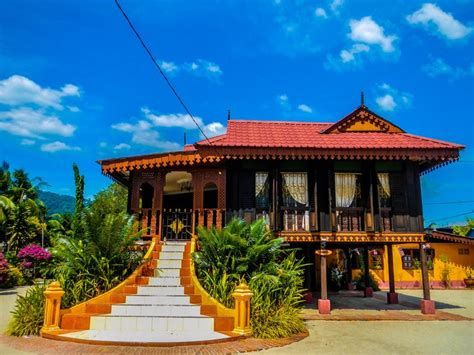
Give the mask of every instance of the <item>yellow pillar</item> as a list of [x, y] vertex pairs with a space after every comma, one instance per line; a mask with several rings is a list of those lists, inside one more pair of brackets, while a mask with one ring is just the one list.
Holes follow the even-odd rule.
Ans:
[[59, 315], [60, 311], [61, 299], [64, 293], [58, 281], [53, 281], [47, 288], [44, 292], [45, 299], [44, 312], [44, 323], [41, 332], [55, 330], [59, 329], [59, 323], [60, 319]]
[[250, 324], [250, 301], [253, 294], [247, 284], [243, 280], [237, 287], [232, 295], [235, 300], [235, 309], [234, 322], [235, 326], [233, 332], [236, 333], [247, 336], [251, 336], [252, 332]]

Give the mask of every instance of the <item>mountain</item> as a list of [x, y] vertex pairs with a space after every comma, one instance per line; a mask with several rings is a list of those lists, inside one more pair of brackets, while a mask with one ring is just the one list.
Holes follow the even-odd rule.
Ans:
[[71, 196], [67, 195], [61, 195], [56, 193], [45, 191], [39, 191], [38, 196], [42, 201], [47, 208], [49, 214], [60, 213], [60, 214], [67, 213], [73, 213], [75, 206], [75, 198]]

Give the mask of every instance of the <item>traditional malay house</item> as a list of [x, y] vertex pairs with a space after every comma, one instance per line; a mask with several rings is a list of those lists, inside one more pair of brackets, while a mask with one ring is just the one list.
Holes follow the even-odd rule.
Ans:
[[[138, 221], [147, 234], [161, 240], [187, 240], [194, 234], [196, 226], [223, 227], [232, 217], [241, 217], [248, 221], [263, 217], [275, 234], [282, 237], [293, 247], [301, 248], [301, 253], [313, 266], [306, 268], [306, 288], [317, 291], [322, 290], [324, 300], [326, 283], [325, 256], [331, 253], [323, 249], [340, 249], [347, 260], [351, 260], [351, 253], [358, 249], [364, 256], [366, 282], [371, 262], [369, 250], [382, 250], [387, 276], [383, 281], [389, 285], [388, 302], [396, 303], [394, 257], [401, 260], [398, 251], [406, 243], [419, 256], [425, 288], [425, 298], [429, 298], [427, 264], [431, 255], [426, 253], [420, 185], [420, 175], [457, 160], [463, 146], [438, 140], [413, 135], [368, 109], [363, 103], [336, 123], [235, 120], [228, 119], [226, 133], [185, 147], [183, 151], [112, 159], [100, 161], [102, 172], [129, 189], [129, 211], [137, 216]], [[366, 296], [371, 296], [371, 290], [367, 287]], [[351, 262], [346, 261], [347, 268], [351, 269]]]
[[[327, 298], [326, 258], [342, 255], [350, 272], [351, 257], [356, 249], [363, 256], [365, 285], [369, 285], [369, 266], [375, 259], [373, 250], [382, 250], [389, 289], [387, 302], [396, 303], [394, 259], [400, 246], [419, 256], [424, 296], [421, 306], [423, 313], [434, 313], [434, 303], [429, 298], [428, 269], [430, 253], [425, 241], [422, 212], [420, 175], [458, 159], [462, 146], [410, 134], [371, 111], [363, 104], [335, 123], [227, 120], [227, 133], [186, 146], [182, 151], [103, 160], [99, 162], [103, 173], [128, 188], [128, 210], [137, 216], [139, 226], [150, 241], [144, 264], [114, 289], [69, 309], [59, 311], [62, 291], [58, 283], [52, 283], [46, 292], [45, 318], [42, 337], [90, 343], [125, 344], [183, 344], [215, 342], [250, 334], [249, 322], [251, 293], [246, 285], [239, 285], [234, 293], [236, 309], [228, 309], [207, 294], [196, 277], [191, 255], [196, 246], [195, 233], [197, 226], [222, 228], [234, 216], [250, 221], [263, 217], [274, 234], [281, 237], [292, 247], [298, 247], [302, 256], [312, 265], [307, 267], [305, 278], [306, 288], [321, 293], [318, 305], [320, 313], [330, 312], [330, 302]], [[372, 296], [372, 290], [367, 286], [365, 296]]]

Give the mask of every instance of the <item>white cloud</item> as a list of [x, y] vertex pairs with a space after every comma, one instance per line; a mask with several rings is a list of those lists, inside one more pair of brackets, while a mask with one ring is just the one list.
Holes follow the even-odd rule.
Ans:
[[351, 19], [349, 24], [351, 29], [349, 36], [353, 41], [357, 42], [361, 42], [370, 45], [379, 45], [384, 52], [393, 52], [395, 49], [392, 43], [398, 38], [394, 35], [385, 35], [384, 28], [377, 24], [369, 15], [358, 20]]
[[453, 67], [446, 63], [443, 59], [439, 58], [434, 58], [436, 59], [432, 59], [432, 62], [427, 64], [422, 67], [423, 70], [428, 76], [433, 77], [442, 76], [446, 76], [453, 80], [469, 75], [474, 75], [474, 72], [472, 71], [472, 67], [474, 64], [471, 64], [471, 68], [466, 70], [462, 68], [458, 67]]
[[299, 110], [306, 113], [312, 113], [313, 111], [311, 107], [305, 104], [300, 104], [298, 107]]
[[116, 150], [128, 150], [132, 147], [128, 144], [124, 143], [121, 143], [114, 146], [115, 151]]
[[353, 61], [356, 59], [355, 55], [361, 53], [370, 51], [370, 47], [364, 44], [358, 43], [352, 45], [352, 47], [348, 50], [342, 50], [340, 53], [340, 57], [342, 62], [345, 63]]
[[278, 96], [278, 100], [282, 103], [288, 102], [288, 96], [285, 94], [280, 95]]
[[41, 145], [41, 149], [42, 151], [52, 153], [60, 151], [80, 151], [81, 149], [80, 147], [74, 146], [70, 146], [64, 143], [59, 141], [54, 142]]
[[59, 110], [64, 109], [60, 102], [64, 97], [73, 96], [80, 96], [79, 88], [77, 86], [70, 84], [65, 85], [59, 90], [48, 88], [43, 88], [31, 80], [21, 75], [14, 75], [6, 79], [0, 81], [0, 103], [8, 105], [14, 105], [35, 104], [44, 107], [52, 107]]
[[105, 142], [100, 142], [99, 145], [101, 148], [105, 148], [109, 145]]
[[164, 72], [169, 73], [171, 74], [176, 72], [179, 71], [179, 67], [173, 62], [169, 62], [163, 61], [160, 64], [160, 65]]
[[324, 8], [319, 7], [317, 8], [316, 8], [315, 12], [315, 16], [325, 18], [325, 19], [329, 17], [328, 16]]
[[203, 129], [204, 132], [208, 138], [226, 133], [226, 127], [219, 122], [214, 122], [204, 126]]
[[28, 146], [33, 145], [37, 142], [36, 141], [29, 139], [22, 139], [20, 143], [22, 145], [26, 145]]
[[72, 136], [76, 128], [76, 127], [70, 124], [63, 123], [59, 118], [54, 115], [47, 114], [40, 110], [35, 110], [28, 107], [20, 107], [10, 109], [12, 110], [0, 112], [0, 130], [6, 131], [13, 135], [36, 138], [40, 138], [44, 135], [49, 135]]
[[82, 111], [78, 108], [80, 107], [74, 106], [67, 106], [68, 110], [71, 112], [72, 112], [76, 113]]
[[[148, 108], [144, 107], [141, 110], [145, 117], [152, 122], [154, 126], [165, 127], [179, 127], [187, 129], [197, 129], [196, 125], [190, 116], [186, 114], [167, 114], [157, 115], [152, 113]], [[198, 117], [194, 117], [197, 123], [201, 126], [203, 126], [203, 122], [202, 118]]]
[[472, 28], [466, 26], [454, 18], [451, 13], [446, 13], [438, 6], [432, 3], [424, 3], [421, 8], [412, 14], [407, 16], [407, 21], [412, 24], [420, 24], [429, 29], [434, 29], [443, 36], [451, 40], [461, 39], [467, 36], [472, 32]]
[[331, 9], [334, 13], [338, 13], [340, 7], [344, 4], [344, 0], [334, 0], [330, 3], [330, 7]]
[[395, 101], [392, 95], [388, 94], [386, 94], [382, 96], [376, 98], [376, 101], [380, 108], [385, 111], [392, 111], [395, 109], [396, 105]]
[[380, 85], [379, 84], [378, 89], [380, 93], [378, 97], [376, 97], [376, 102], [381, 109], [385, 111], [393, 111], [398, 108], [407, 108], [411, 106], [413, 96], [410, 93], [402, 92], [392, 87], [388, 83], [384, 83]]

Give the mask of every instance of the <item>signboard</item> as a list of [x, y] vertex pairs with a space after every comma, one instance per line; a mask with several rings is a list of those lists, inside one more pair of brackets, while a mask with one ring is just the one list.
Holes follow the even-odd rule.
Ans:
[[332, 251], [331, 250], [323, 249], [319, 249], [321, 250], [316, 250], [315, 253], [316, 254], [320, 256], [328, 256], [332, 254]]

